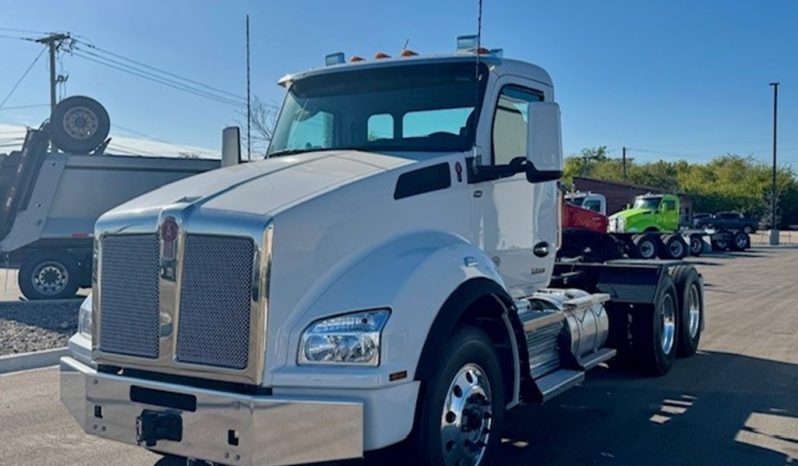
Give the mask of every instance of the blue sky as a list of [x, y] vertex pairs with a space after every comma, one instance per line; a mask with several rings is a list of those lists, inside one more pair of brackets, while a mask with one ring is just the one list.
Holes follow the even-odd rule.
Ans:
[[[769, 81], [780, 80], [780, 159], [798, 168], [798, 4], [793, 0], [746, 1], [715, 0], [689, 1], [591, 0], [535, 1], [484, 0], [483, 38], [486, 46], [505, 48], [505, 56], [531, 61], [546, 68], [554, 78], [557, 98], [562, 107], [565, 153], [575, 153], [584, 147], [607, 145], [616, 156], [622, 146], [630, 147], [630, 155], [640, 160], [679, 159], [702, 161], [730, 152], [770, 159], [772, 95]], [[242, 96], [245, 90], [243, 16], [251, 14], [253, 92], [267, 101], [281, 101], [283, 93], [275, 81], [285, 73], [320, 66], [326, 53], [338, 51], [370, 57], [376, 50], [396, 54], [408, 38], [412, 49], [425, 54], [453, 50], [455, 36], [476, 31], [476, 0], [444, 1], [242, 1], [176, 1], [0, 0], [0, 28], [72, 32], [104, 49]], [[109, 108], [116, 135], [132, 135], [125, 128], [165, 140], [192, 146], [219, 148], [221, 127], [243, 121], [234, 107], [203, 99], [95, 64], [80, 57], [65, 55], [62, 68], [68, 73], [67, 94], [89, 94]], [[0, 102], [41, 49], [38, 44], [0, 37]], [[48, 103], [46, 54], [34, 67], [5, 106], [14, 107]], [[0, 109], [0, 124], [37, 124], [48, 114], [46, 106], [29, 109]], [[33, 35], [0, 29], [0, 35]]]

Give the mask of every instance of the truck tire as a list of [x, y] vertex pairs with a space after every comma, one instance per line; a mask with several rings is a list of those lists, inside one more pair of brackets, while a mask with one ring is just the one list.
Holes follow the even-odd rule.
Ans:
[[35, 253], [26, 258], [21, 265], [18, 274], [18, 284], [21, 291], [26, 298], [30, 300], [55, 299], [62, 299], [74, 297], [80, 283], [80, 273], [76, 259], [69, 253], [53, 250], [44, 250]]
[[750, 235], [750, 234], [754, 233], [754, 226], [750, 224], [746, 224], [743, 228], [743, 230], [746, 234]]
[[712, 235], [711, 244], [713, 251], [722, 252], [728, 250], [732, 242], [732, 234], [726, 231], [722, 231]]
[[700, 235], [690, 235], [690, 254], [693, 256], [699, 256], [703, 251], [704, 245], [704, 241]]
[[110, 128], [110, 120], [107, 112], [103, 106], [95, 100], [84, 96], [71, 96], [60, 101], [53, 110], [48, 127], [52, 141], [58, 148], [65, 152], [76, 153], [88, 153], [104, 142], [108, 135]]
[[644, 234], [634, 236], [632, 241], [635, 246], [635, 254], [638, 258], [647, 259], [652, 259], [656, 258], [658, 249], [659, 250], [657, 242], [652, 235]]
[[673, 259], [680, 260], [684, 258], [688, 255], [688, 246], [680, 234], [670, 234], [663, 237], [663, 255], [668, 258]]
[[679, 313], [677, 356], [682, 357], [691, 357], [696, 353], [700, 341], [704, 320], [704, 308], [703, 289], [699, 274], [693, 266], [686, 264], [676, 266], [671, 269], [671, 275], [676, 288]]
[[439, 369], [435, 371], [430, 380], [422, 381], [421, 395], [415, 429], [408, 449], [418, 455], [418, 466], [441, 466], [458, 464], [464, 466], [486, 466], [491, 464], [501, 442], [504, 412], [504, 388], [500, 363], [492, 341], [483, 331], [475, 327], [465, 327], [457, 331], [447, 344], [439, 363]]
[[750, 236], [745, 232], [739, 229], [734, 235], [732, 242], [730, 246], [732, 250], [737, 251], [744, 251], [749, 248], [750, 244]]
[[678, 337], [678, 322], [677, 318], [678, 306], [678, 300], [675, 286], [672, 279], [666, 275], [661, 282], [650, 310], [640, 309], [634, 312], [632, 320], [632, 345], [638, 366], [645, 374], [659, 376], [667, 374], [671, 368], [675, 357]]

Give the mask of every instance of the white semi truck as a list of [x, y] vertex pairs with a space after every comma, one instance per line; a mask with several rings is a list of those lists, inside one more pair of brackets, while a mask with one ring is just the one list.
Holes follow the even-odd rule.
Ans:
[[703, 328], [703, 284], [694, 267], [678, 262], [554, 263], [560, 235], [558, 180], [562, 169], [560, 117], [550, 76], [541, 68], [477, 48], [473, 37], [459, 38], [457, 54], [422, 58], [406, 50], [401, 57], [344, 62], [343, 55], [330, 55], [324, 68], [287, 76], [280, 81], [287, 91], [267, 160], [220, 169], [180, 181], [123, 204], [102, 216], [96, 224], [94, 293], [81, 310], [79, 332], [71, 339], [72, 355], [61, 360], [61, 399], [87, 433], [197, 462], [237, 465], [287, 465], [352, 458], [392, 445], [407, 448], [407, 464], [477, 466], [490, 465], [501, 441], [504, 412], [521, 403], [541, 403], [583, 381], [586, 371], [607, 361], [664, 376], [678, 355], [693, 355]]

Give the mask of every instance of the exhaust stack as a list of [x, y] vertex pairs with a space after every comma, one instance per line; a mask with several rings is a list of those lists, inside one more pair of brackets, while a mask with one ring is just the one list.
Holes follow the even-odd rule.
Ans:
[[222, 151], [221, 166], [226, 167], [239, 164], [241, 161], [240, 128], [236, 126], [224, 128], [222, 135]]

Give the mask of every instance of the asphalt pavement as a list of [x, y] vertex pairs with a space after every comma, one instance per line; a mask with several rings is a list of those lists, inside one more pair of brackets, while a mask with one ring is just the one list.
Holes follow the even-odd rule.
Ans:
[[[509, 413], [498, 465], [730, 466], [785, 466], [798, 461], [798, 248], [759, 248], [747, 252], [693, 259], [706, 282], [707, 327], [698, 354], [692, 359], [678, 361], [670, 375], [660, 378], [643, 378], [603, 368], [590, 373], [586, 383], [542, 406], [523, 406]], [[144, 450], [101, 440], [83, 434], [58, 401], [58, 375], [54, 368], [0, 377], [0, 465], [113, 465], [148, 466], [158, 461], [157, 456]], [[376, 460], [346, 462], [346, 465], [388, 464], [384, 455]]]

